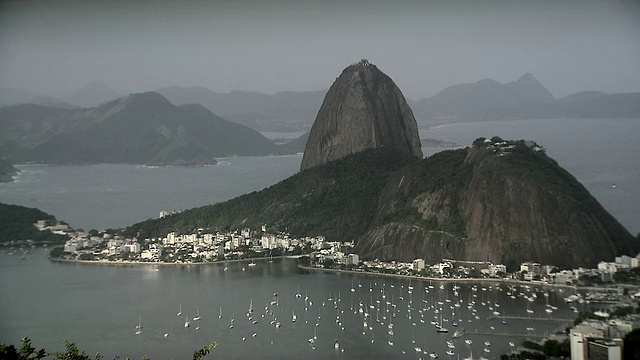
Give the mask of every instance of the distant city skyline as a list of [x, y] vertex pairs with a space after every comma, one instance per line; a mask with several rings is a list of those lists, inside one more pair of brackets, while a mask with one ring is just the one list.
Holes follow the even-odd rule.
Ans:
[[285, 91], [311, 91], [327, 89], [348, 65], [365, 57], [392, 78], [407, 98], [417, 100], [431, 96], [449, 86], [491, 79], [504, 83], [515, 81], [526, 73], [531, 73], [557, 97], [585, 90], [610, 92], [640, 92], [640, 3], [629, 0], [604, 1], [590, 0], [580, 1], [472, 0], [450, 1], [387, 0], [327, 1], [250, 0], [186, 1], [120, 1], [12, 0], [0, 3], [0, 86], [22, 88], [34, 93], [62, 98], [93, 81], [101, 81], [122, 94], [145, 91], [171, 86], [202, 86], [217, 92], [252, 91], [270, 94]]

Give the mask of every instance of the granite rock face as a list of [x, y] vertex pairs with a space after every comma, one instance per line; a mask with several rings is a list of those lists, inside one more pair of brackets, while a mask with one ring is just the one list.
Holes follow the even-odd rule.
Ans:
[[415, 118], [402, 93], [392, 80], [374, 65], [365, 60], [363, 60], [346, 68], [333, 84], [327, 93], [311, 130], [306, 146], [300, 170], [306, 169], [368, 149], [385, 147], [399, 150], [418, 158], [422, 158], [421, 145]]
[[412, 165], [397, 173], [388, 181], [379, 198], [377, 212], [368, 231], [356, 241], [356, 251], [365, 259], [409, 261], [419, 257], [434, 263], [444, 258], [499, 263], [514, 267], [522, 262], [531, 261], [555, 265], [561, 268], [592, 267], [602, 260], [610, 260], [622, 254], [637, 254], [640, 244], [623, 226], [604, 209], [574, 177], [543, 153], [537, 153], [517, 141], [516, 148], [503, 152], [494, 152], [495, 148], [474, 147], [440, 153]]

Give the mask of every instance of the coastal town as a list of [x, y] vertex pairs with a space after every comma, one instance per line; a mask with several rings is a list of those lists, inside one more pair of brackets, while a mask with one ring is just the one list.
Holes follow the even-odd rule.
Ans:
[[[203, 228], [192, 234], [178, 234], [172, 231], [163, 237], [140, 239], [123, 237], [105, 232], [99, 233], [94, 230], [90, 232], [78, 231], [67, 232], [71, 237], [59, 250], [52, 253], [53, 257], [70, 260], [110, 262], [117, 263], [126, 262], [160, 264], [199, 264], [230, 260], [246, 260], [287, 255], [299, 256], [306, 255], [305, 265], [311, 267], [395, 275], [457, 280], [462, 279], [488, 279], [526, 281], [534, 283], [573, 286], [604, 285], [614, 283], [617, 276], [633, 273], [640, 269], [640, 253], [635, 257], [623, 255], [610, 262], [602, 261], [595, 268], [559, 269], [551, 264], [540, 264], [536, 262], [525, 262], [508, 272], [506, 265], [487, 262], [444, 259], [436, 263], [429, 263], [423, 259], [416, 258], [411, 262], [369, 260], [361, 261], [360, 256], [352, 252], [354, 242], [329, 241], [323, 236], [296, 238], [287, 233], [269, 233], [265, 224], [258, 230], [247, 228], [230, 231], [207, 232]], [[56, 231], [69, 231], [67, 225], [53, 225]], [[45, 229], [42, 224], [35, 224], [41, 229]]]
[[[285, 256], [297, 257], [302, 271], [326, 271], [352, 273], [377, 276], [454, 282], [477, 281], [512, 284], [507, 287], [515, 298], [515, 286], [554, 286], [569, 290], [564, 300], [574, 311], [576, 319], [566, 332], [550, 336], [545, 340], [562, 344], [569, 349], [572, 359], [586, 359], [600, 353], [608, 359], [621, 359], [624, 346], [623, 338], [640, 327], [638, 304], [640, 297], [640, 282], [624, 283], [621, 279], [634, 279], [640, 271], [640, 257], [620, 256], [609, 262], [602, 261], [593, 269], [581, 268], [561, 271], [552, 265], [527, 262], [520, 264], [518, 269], [509, 271], [505, 265], [488, 262], [446, 259], [433, 263], [418, 258], [408, 262], [369, 260], [362, 261], [353, 251], [353, 242], [328, 241], [322, 236], [297, 238], [285, 233], [272, 233], [267, 231], [267, 224], [257, 230], [248, 228], [231, 231], [210, 232], [203, 229], [191, 234], [178, 234], [173, 231], [162, 237], [141, 239], [127, 238], [105, 232], [73, 231], [64, 225], [37, 223], [37, 228], [66, 233], [72, 237], [63, 246], [52, 251], [51, 258], [55, 260], [118, 264], [179, 265], [213, 264], [228, 261], [241, 261], [249, 266], [256, 266], [256, 260]], [[536, 343], [528, 343], [524, 351], [541, 352], [542, 346], [536, 350]], [[552, 304], [545, 309], [550, 316], [555, 309]], [[589, 303], [589, 312], [584, 313], [577, 308], [584, 308]]]

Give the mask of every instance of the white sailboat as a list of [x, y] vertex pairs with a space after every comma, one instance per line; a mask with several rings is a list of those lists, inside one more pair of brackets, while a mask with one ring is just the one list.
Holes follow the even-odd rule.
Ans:
[[190, 327], [190, 322], [188, 318], [188, 316], [186, 316], [185, 323], [184, 322], [184, 327], [186, 328]]
[[136, 331], [135, 334], [138, 335], [142, 333], [141, 316], [139, 318], [139, 323], [136, 327]]
[[179, 310], [176, 315], [179, 316], [183, 315], [182, 314], [181, 308], [181, 304], [179, 304]]
[[308, 341], [310, 344], [314, 344], [316, 339], [317, 339], [316, 328], [315, 326], [314, 329], [314, 335], [313, 337], [308, 339]]
[[193, 321], [199, 321], [201, 318], [199, 314], [199, 307], [197, 307], [197, 314], [194, 318], [193, 316]]
[[447, 333], [450, 331], [444, 327], [443, 324], [442, 314], [440, 314], [440, 319], [439, 326], [436, 331], [439, 333]]
[[294, 311], [292, 311], [292, 322], [296, 322], [297, 316], [296, 316]]

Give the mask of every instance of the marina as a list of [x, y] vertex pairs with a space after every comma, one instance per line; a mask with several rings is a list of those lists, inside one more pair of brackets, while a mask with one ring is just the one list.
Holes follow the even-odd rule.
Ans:
[[[444, 282], [330, 273], [308, 273], [300, 270], [295, 259], [275, 259], [271, 262], [259, 262], [243, 271], [244, 263], [155, 268], [142, 266], [119, 267], [50, 262], [45, 249], [36, 249], [25, 259], [0, 253], [0, 265], [7, 276], [2, 278], [3, 302], [9, 302], [15, 311], [2, 313], [1, 338], [17, 341], [23, 336], [31, 337], [35, 345], [60, 350], [66, 338], [89, 353], [99, 352], [106, 357], [184, 358], [208, 343], [216, 342], [215, 358], [265, 357], [324, 358], [337, 355], [347, 358], [398, 358], [469, 357], [471, 353], [493, 359], [526, 339], [537, 340], [564, 328], [576, 316], [570, 306], [585, 307], [589, 304], [569, 304], [564, 301], [566, 294], [559, 289], [496, 283]], [[29, 301], [18, 301], [17, 293], [25, 297], [23, 283], [30, 283], [51, 294], [46, 300], [32, 296]], [[32, 310], [41, 315], [38, 321], [25, 322], [18, 314]], [[64, 291], [46, 282], [51, 275], [66, 280], [59, 285]], [[89, 294], [86, 301], [76, 300], [78, 293]], [[556, 308], [552, 313], [546, 313], [547, 303]]]
[[[30, 336], [34, 346], [62, 352], [65, 338], [90, 354], [99, 352], [107, 358], [127, 358], [176, 359], [191, 358], [193, 351], [216, 341], [211, 358], [318, 358], [336, 357], [376, 359], [448, 357], [447, 351], [453, 351], [451, 358], [495, 358], [516, 348], [526, 339], [537, 340], [565, 327], [570, 319], [607, 298], [583, 296], [584, 301], [564, 302], [574, 293], [571, 289], [471, 281], [449, 282], [405, 279], [368, 273], [305, 272], [298, 269], [295, 260], [274, 258], [269, 261], [254, 260], [256, 264], [233, 262], [210, 265], [106, 265], [50, 262], [47, 248], [37, 248], [25, 255], [7, 248], [0, 252], [0, 340], [19, 345], [21, 337]], [[197, 168], [162, 167], [156, 168], [105, 164], [79, 167], [38, 165], [20, 166], [22, 171], [13, 183], [0, 184], [2, 202], [40, 208], [75, 226], [87, 229], [125, 226], [157, 215], [161, 209], [188, 208], [221, 201], [274, 184], [299, 170], [301, 155], [263, 158], [241, 157], [226, 159], [216, 166]], [[562, 120], [498, 121], [475, 124], [457, 124], [421, 129], [422, 138], [435, 138], [467, 145], [479, 136], [499, 135], [508, 138], [534, 139], [547, 147], [548, 154], [569, 170], [622, 223], [634, 234], [640, 231], [637, 203], [638, 167], [631, 167], [639, 145], [633, 136], [620, 138], [619, 134], [638, 134], [637, 120], [593, 119], [568, 119]], [[616, 145], [591, 152], [593, 144], [605, 141]], [[441, 313], [447, 333], [435, 332]], [[244, 316], [252, 299], [254, 312], [251, 322]], [[443, 150], [425, 147], [425, 156]], [[189, 178], [188, 189], [174, 186]], [[490, 353], [485, 353], [485, 341], [490, 341]], [[291, 323], [293, 311], [298, 319]]]

